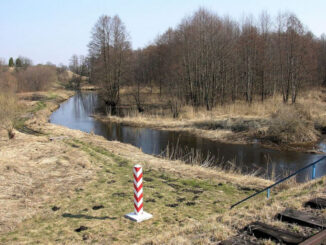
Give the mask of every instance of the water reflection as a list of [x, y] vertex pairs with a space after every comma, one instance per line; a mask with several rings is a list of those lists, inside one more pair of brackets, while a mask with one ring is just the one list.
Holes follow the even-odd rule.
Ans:
[[[50, 120], [52, 123], [87, 132], [94, 132], [95, 134], [104, 136], [109, 140], [116, 140], [139, 147], [144, 153], [157, 155], [169, 149], [178, 149], [186, 153], [200, 153], [204, 159], [208, 156], [213, 159], [215, 164], [225, 163], [229, 161], [234, 162], [237, 168], [241, 168], [243, 172], [255, 172], [266, 177], [273, 175], [279, 178], [296, 170], [320, 158], [319, 155], [308, 154], [295, 152], [283, 152], [262, 148], [258, 144], [250, 145], [239, 145], [219, 143], [211, 140], [195, 136], [185, 132], [165, 131], [143, 128], [132, 127], [114, 123], [102, 123], [89, 116], [94, 113], [98, 103], [98, 99], [96, 93], [78, 93], [65, 102], [51, 115]], [[321, 176], [326, 173], [326, 164], [319, 164], [316, 169], [317, 177]], [[298, 177], [298, 181], [303, 181], [307, 175], [311, 175], [311, 169]]]

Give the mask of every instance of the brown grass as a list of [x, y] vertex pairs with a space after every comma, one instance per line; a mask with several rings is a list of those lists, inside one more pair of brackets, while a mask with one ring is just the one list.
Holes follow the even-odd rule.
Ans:
[[[5, 130], [0, 130], [0, 170], [2, 178], [0, 185], [1, 192], [0, 231], [8, 231], [12, 229], [23, 220], [34, 215], [39, 208], [51, 198], [55, 195], [62, 193], [68, 192], [79, 182], [89, 178], [89, 163], [87, 157], [82, 152], [72, 151], [68, 153], [66, 150], [65, 145], [59, 142], [54, 143], [49, 141], [48, 136], [37, 136], [21, 133], [13, 129], [13, 120], [19, 116], [23, 116], [37, 112], [42, 115], [41, 109], [46, 107], [38, 108], [40, 104], [29, 99], [37, 94], [31, 93], [18, 94], [18, 96], [28, 100], [20, 100], [19, 104], [14, 94], [0, 96], [0, 110], [5, 116], [0, 119], [6, 119], [8, 126], [15, 134], [15, 138], [10, 141], [6, 135]], [[49, 106], [48, 110], [57, 106], [56, 98], [52, 92], [42, 92], [36, 95], [40, 98], [48, 96], [53, 100], [48, 102]], [[24, 105], [24, 112], [17, 110], [18, 104]], [[33, 118], [24, 123], [33, 123]], [[67, 98], [70, 93], [65, 93], [63, 97]], [[71, 175], [76, 176], [71, 179]], [[37, 122], [40, 124], [41, 120]]]
[[[199, 198], [192, 201], [194, 194], [190, 192], [182, 193], [187, 201], [180, 206], [177, 217], [185, 227], [204, 219], [210, 215], [215, 209], [225, 210], [231, 202], [247, 194], [241, 190], [240, 186], [251, 188], [263, 187], [271, 182], [257, 178], [225, 173], [197, 166], [190, 166], [178, 161], [171, 161], [144, 154], [138, 148], [118, 142], [108, 141], [101, 137], [47, 123], [47, 117], [57, 106], [59, 101], [68, 97], [72, 93], [63, 91], [45, 92], [37, 94], [46, 105], [36, 110], [38, 103], [31, 102], [30, 98], [35, 98], [36, 93], [25, 93], [20, 95], [24, 102], [31, 106], [30, 110], [35, 115], [24, 122], [26, 126], [41, 134], [37, 136], [16, 132], [17, 137], [11, 141], [2, 137], [0, 143], [0, 170], [3, 177], [0, 187], [2, 195], [0, 214], [1, 233], [0, 238], [2, 243], [20, 242], [38, 242], [51, 243], [58, 237], [62, 243], [80, 243], [83, 234], [76, 234], [73, 229], [87, 221], [87, 226], [92, 227], [87, 239], [109, 242], [133, 241], [131, 234], [134, 224], [123, 218], [123, 214], [130, 212], [132, 208], [131, 195], [121, 204], [122, 199], [118, 196], [112, 199], [111, 192], [125, 192], [130, 177], [130, 170], [133, 164], [141, 163], [148, 172], [146, 176], [153, 180], [146, 184], [153, 187], [146, 190], [148, 198], [161, 192], [165, 195], [160, 205], [159, 199], [154, 203], [147, 203], [148, 210], [154, 213], [156, 218], [149, 222], [151, 229], [144, 225], [142, 231], [146, 238], [159, 233], [164, 227], [168, 230], [177, 230], [180, 224], [172, 211], [168, 216], [164, 215], [172, 210], [167, 205], [175, 202], [179, 197], [178, 190], [174, 190], [175, 186], [190, 190], [195, 189], [204, 190], [204, 194], [199, 193]], [[99, 202], [112, 208], [104, 210], [103, 216], [118, 216], [118, 220], [68, 219], [61, 215], [65, 213], [78, 214], [80, 207], [89, 207]], [[193, 212], [195, 207], [206, 211], [197, 213], [195, 219], [187, 217], [189, 213]], [[214, 203], [216, 196], [228, 201], [217, 207]], [[59, 212], [55, 213], [50, 209], [53, 204], [61, 207]], [[105, 182], [113, 178], [117, 182], [111, 187]], [[114, 232], [115, 236], [109, 235], [103, 237], [103, 230]], [[97, 216], [91, 210], [82, 215]], [[194, 202], [196, 206], [187, 206], [186, 202]]]
[[[213, 241], [218, 241], [235, 236], [247, 225], [252, 222], [259, 221], [305, 236], [310, 236], [320, 231], [317, 229], [309, 228], [293, 224], [277, 221], [275, 217], [277, 213], [283, 211], [287, 208], [291, 208], [311, 213], [317, 216], [326, 218], [326, 210], [314, 210], [303, 207], [304, 202], [317, 197], [326, 197], [324, 184], [326, 179], [324, 176], [322, 179], [299, 185], [292, 186], [286, 190], [276, 192], [272, 188], [271, 199], [266, 199], [264, 195], [252, 199], [241, 205], [231, 210], [228, 210], [220, 214], [216, 214], [207, 219], [205, 223], [200, 222], [196, 224], [192, 224], [186, 227], [181, 228], [172, 232], [168, 231], [161, 234], [152, 240], [156, 244], [164, 243], [166, 240], [168, 244], [176, 244], [172, 241], [179, 241], [185, 244], [214, 244]], [[270, 240], [260, 241], [260, 244], [276, 244]]]
[[72, 193], [73, 189], [85, 181], [90, 179], [93, 167], [90, 163], [85, 153], [72, 149], [67, 153], [66, 145], [60, 142], [52, 143], [47, 137], [27, 135], [16, 132], [16, 136], [14, 140], [0, 140], [0, 146], [1, 150], [0, 155], [0, 164], [1, 180], [0, 184], [1, 196], [0, 223], [0, 232], [10, 231], [18, 224], [24, 220], [31, 217], [36, 214], [39, 209], [44, 207], [48, 201], [59, 195], [64, 195], [68, 196]]
[[[18, 133], [16, 138], [10, 141], [4, 137], [0, 137], [0, 170], [3, 177], [0, 186], [3, 195], [1, 199], [0, 220], [1, 227], [0, 238], [1, 243], [48, 243], [71, 244], [87, 243], [108, 244], [129, 244], [134, 242], [160, 244], [211, 244], [235, 235], [249, 222], [258, 220], [285, 228], [284, 224], [274, 220], [274, 214], [287, 207], [302, 209], [302, 202], [312, 197], [321, 195], [324, 190], [325, 178], [301, 185], [288, 184], [272, 191], [272, 199], [266, 200], [265, 195], [259, 196], [232, 210], [228, 209], [231, 204], [270, 184], [268, 180], [210, 169], [197, 166], [189, 166], [180, 161], [171, 161], [144, 154], [141, 150], [133, 146], [114, 141], [108, 141], [102, 137], [48, 123], [47, 118], [57, 106], [59, 102], [71, 96], [71, 92], [57, 90], [50, 92], [43, 92], [36, 95], [42, 95], [44, 106], [39, 107], [39, 101], [30, 101], [35, 93], [20, 94], [20, 98], [28, 105], [33, 116], [24, 123], [36, 132], [43, 132], [40, 136]], [[145, 202], [145, 210], [155, 215], [153, 219], [140, 224], [135, 224], [123, 218], [124, 214], [132, 210], [131, 175], [131, 166], [138, 163], [144, 166]], [[294, 232], [309, 234], [313, 231], [290, 225]], [[73, 231], [83, 224], [90, 228], [80, 234]], [[182, 197], [186, 199], [175, 208], [168, 207]], [[99, 211], [92, 210], [92, 206], [101, 204], [105, 207]], [[51, 210], [54, 205], [61, 208], [55, 212]], [[183, 190], [204, 191], [198, 194]], [[193, 202], [194, 206], [187, 206], [186, 202]], [[146, 201], [155, 198], [155, 203]], [[156, 193], [162, 193], [162, 198], [158, 197]]]
[[4, 92], [0, 92], [0, 129], [5, 129], [7, 132], [9, 138], [13, 138], [14, 137], [13, 128], [16, 120], [22, 109], [22, 107], [18, 102], [15, 94], [7, 91], [8, 92], [2, 93]]

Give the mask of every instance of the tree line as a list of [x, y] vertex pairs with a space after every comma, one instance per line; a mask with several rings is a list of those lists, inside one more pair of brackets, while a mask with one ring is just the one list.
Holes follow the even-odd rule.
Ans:
[[281, 93], [283, 103], [295, 103], [298, 97], [304, 88], [326, 84], [326, 39], [325, 35], [318, 38], [308, 31], [297, 17], [291, 13], [281, 13], [273, 20], [267, 12], [262, 12], [257, 21], [251, 16], [246, 17], [240, 22], [235, 21], [228, 17], [221, 18], [216, 14], [205, 9], [200, 9], [192, 15], [183, 19], [177, 27], [169, 29], [146, 47], [136, 50], [132, 50], [129, 37], [125, 26], [119, 17], [101, 16], [93, 27], [88, 56], [82, 59], [83, 69], [80, 64], [77, 68], [102, 88], [102, 96], [111, 113], [115, 113], [120, 100], [120, 89], [122, 85], [135, 85], [135, 102], [141, 110], [140, 88], [147, 86], [152, 87], [158, 87], [160, 95], [168, 95], [172, 105], [176, 106], [186, 104], [195, 107], [204, 107], [209, 110], [216, 106], [234, 102], [238, 100], [244, 100], [249, 104], [256, 100], [263, 101], [267, 98]]
[[14, 57], [10, 57], [9, 59], [8, 66], [11, 67], [22, 68], [26, 68], [32, 65], [33, 65], [33, 64], [32, 60], [26, 57], [19, 56], [21, 57], [16, 58], [15, 62], [13, 58]]

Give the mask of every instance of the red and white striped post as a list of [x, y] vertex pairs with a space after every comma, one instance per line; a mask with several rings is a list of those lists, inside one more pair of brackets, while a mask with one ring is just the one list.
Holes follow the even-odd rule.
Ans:
[[143, 213], [143, 177], [142, 168], [140, 165], [136, 165], [133, 169], [134, 183], [134, 205], [135, 211], [133, 211], [137, 214], [139, 214]]
[[137, 222], [139, 222], [152, 218], [152, 215], [148, 213], [143, 211], [143, 177], [142, 166], [137, 164], [133, 167], [134, 185], [134, 212], [125, 215], [125, 217]]

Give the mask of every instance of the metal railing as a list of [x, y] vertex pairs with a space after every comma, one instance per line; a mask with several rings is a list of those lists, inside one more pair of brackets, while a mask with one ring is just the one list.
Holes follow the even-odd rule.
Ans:
[[316, 177], [316, 164], [326, 159], [326, 156], [323, 156], [318, 160], [300, 169], [288, 176], [267, 187], [262, 190], [255, 193], [236, 203], [232, 205], [231, 205], [230, 209], [231, 209], [236, 206], [261, 193], [265, 191], [267, 191], [267, 198], [271, 197], [270, 196], [270, 192], [271, 188], [285, 181], [303, 171], [311, 167], [312, 167], [312, 172], [311, 179], [315, 179]]

